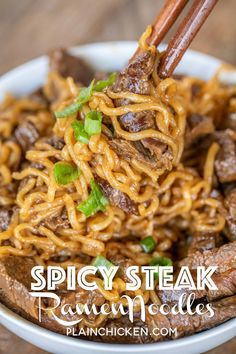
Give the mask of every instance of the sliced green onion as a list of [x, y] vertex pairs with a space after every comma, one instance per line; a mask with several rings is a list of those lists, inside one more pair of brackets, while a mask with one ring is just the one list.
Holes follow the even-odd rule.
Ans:
[[97, 202], [94, 196], [91, 194], [86, 200], [78, 205], [77, 208], [80, 211], [87, 217], [89, 217], [93, 215], [98, 211], [99, 211]]
[[57, 184], [62, 185], [66, 185], [72, 182], [78, 178], [80, 176], [81, 172], [79, 169], [68, 164], [60, 162], [57, 162], [54, 166], [53, 170], [54, 176], [54, 178]]
[[170, 258], [164, 257], [157, 257], [153, 259], [149, 264], [151, 266], [156, 266], [156, 270], [157, 269], [155, 273], [154, 272], [154, 277], [155, 279], [159, 277], [159, 266], [172, 266], [173, 264], [172, 260]]
[[63, 110], [61, 111], [56, 111], [55, 114], [56, 118], [65, 118], [79, 111], [86, 102], [88, 102], [93, 92], [94, 83], [94, 79], [87, 88], [82, 88], [79, 93], [78, 97], [77, 97], [75, 102], [70, 105]]
[[149, 236], [145, 238], [140, 242], [141, 247], [143, 248], [144, 252], [148, 253], [152, 252], [155, 248], [156, 247], [156, 243], [152, 236]]
[[88, 87], [84, 88], [81, 89], [79, 93], [78, 100], [81, 104], [83, 104], [89, 101], [89, 100], [92, 95], [94, 88], [94, 80], [93, 80]]
[[113, 72], [115, 73], [110, 74], [107, 80], [101, 80], [97, 81], [94, 85], [94, 91], [98, 91], [99, 92], [103, 91], [106, 87], [111, 86], [114, 82], [116, 78], [117, 74], [117, 73]]
[[76, 101], [67, 107], [63, 110], [62, 111], [58, 111], [54, 112], [55, 116], [59, 119], [61, 118], [65, 118], [77, 112], [82, 108], [82, 104], [80, 102]]
[[105, 267], [109, 270], [113, 265], [111, 262], [104, 257], [102, 256], [98, 256], [93, 260], [92, 265], [98, 268], [99, 267], [101, 266]]
[[101, 209], [102, 207], [104, 212], [106, 206], [108, 205], [108, 201], [107, 199], [102, 192], [102, 191], [98, 184], [93, 180], [92, 179], [90, 183], [91, 187], [92, 193], [97, 202], [98, 205], [100, 205]]
[[105, 211], [105, 207], [107, 206], [108, 202], [108, 201], [103, 194], [100, 188], [94, 180], [92, 180], [90, 184], [91, 188], [91, 192], [88, 198], [83, 202], [78, 205], [77, 208], [80, 211], [87, 217], [94, 215], [96, 212], [101, 211]]
[[77, 120], [71, 124], [71, 125], [73, 129], [74, 133], [74, 134], [76, 141], [79, 141], [85, 144], [88, 144], [89, 142], [89, 136], [87, 132], [86, 132], [84, 128], [84, 124], [81, 122]]
[[[61, 111], [56, 111], [55, 114], [56, 118], [60, 119], [61, 118], [65, 118], [79, 111], [86, 102], [88, 102], [94, 91], [98, 91], [99, 92], [101, 91], [108, 86], [111, 86], [114, 82], [116, 78], [116, 73], [112, 73], [107, 80], [101, 80], [94, 84], [94, 80], [91, 82], [89, 86], [81, 89], [78, 96], [75, 101], [75, 102], [70, 105], [63, 110]], [[92, 134], [96, 134], [98, 133], [94, 133]]]
[[94, 111], [90, 111], [90, 112], [86, 114], [85, 119], [84, 128], [85, 130], [88, 134], [90, 136], [101, 133], [102, 123], [102, 116], [100, 112]]

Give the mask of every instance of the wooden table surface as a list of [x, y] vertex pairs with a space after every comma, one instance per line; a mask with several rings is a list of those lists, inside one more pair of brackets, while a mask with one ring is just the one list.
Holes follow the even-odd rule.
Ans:
[[[17, 65], [47, 52], [52, 48], [60, 46], [65, 47], [77, 44], [90, 42], [116, 40], [136, 40], [160, 8], [163, 1], [157, 0], [28, 0], [0, 0], [0, 75]], [[236, 23], [235, 19], [236, 7], [236, 0], [221, 0], [194, 41], [192, 48], [218, 57], [226, 61], [236, 65]], [[27, 343], [0, 326], [0, 354], [25, 353], [38, 354], [47, 353]], [[208, 353], [212, 354], [218, 354], [222, 353], [235, 354], [236, 350], [236, 338]]]

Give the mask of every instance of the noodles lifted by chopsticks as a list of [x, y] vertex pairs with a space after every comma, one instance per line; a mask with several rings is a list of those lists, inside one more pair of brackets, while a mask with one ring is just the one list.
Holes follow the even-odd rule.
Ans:
[[[232, 104], [232, 99], [235, 89], [222, 86], [216, 78], [206, 83], [195, 78], [185, 77], [177, 81], [172, 78], [160, 80], [156, 70], [159, 64], [160, 54], [152, 47], [147, 47], [146, 40], [150, 33], [149, 27], [140, 41], [141, 57], [146, 55], [148, 59], [144, 64], [140, 58], [137, 65], [144, 65], [143, 71], [138, 69], [131, 63], [129, 68], [118, 76], [115, 84], [100, 92], [94, 91], [89, 99], [81, 108], [79, 113], [73, 112], [63, 119], [54, 119], [54, 111], [60, 111], [75, 101], [81, 89], [71, 78], [65, 79], [55, 73], [50, 73], [48, 79], [43, 88], [43, 93], [50, 105], [38, 102], [31, 96], [18, 99], [7, 96], [1, 107], [0, 116], [0, 133], [2, 137], [0, 153], [0, 205], [15, 206], [10, 226], [0, 234], [0, 254], [10, 254], [33, 257], [37, 263], [44, 265], [57, 264], [65, 267], [69, 264], [74, 264], [78, 267], [91, 263], [93, 257], [100, 255], [110, 258], [118, 254], [125, 256], [138, 265], [148, 264], [153, 257], [162, 256], [172, 257], [173, 246], [178, 240], [178, 236], [181, 232], [204, 231], [217, 232], [223, 230], [225, 221], [220, 212], [221, 201], [211, 195], [214, 187], [214, 161], [220, 146], [215, 142], [210, 143], [202, 154], [203, 164], [199, 164], [199, 153], [193, 145], [185, 146], [186, 120], [192, 114], [208, 115], [215, 126], [218, 122], [220, 113]], [[90, 197], [92, 179], [108, 184], [110, 189], [123, 197], [136, 212], [130, 213], [109, 200], [105, 207], [88, 217], [77, 208]], [[92, 134], [86, 144], [76, 139], [72, 123], [76, 121], [84, 122], [86, 115], [91, 111], [100, 112], [102, 117], [102, 133]], [[26, 123], [35, 126], [40, 133], [34, 144], [29, 144], [24, 151], [12, 136], [15, 128]], [[58, 184], [55, 178], [54, 169], [57, 162], [62, 162], [80, 171], [80, 175], [68, 184]], [[105, 292], [102, 288], [101, 279], [95, 278], [106, 301], [117, 301], [125, 290], [124, 281], [116, 277], [114, 290]], [[150, 253], [145, 253], [140, 245], [140, 240], [151, 234], [156, 243], [155, 249]], [[147, 122], [147, 127], [132, 129], [132, 121], [140, 117], [149, 116], [153, 119]], [[149, 291], [139, 290], [146, 304], [152, 295]], [[132, 76], [135, 69], [138, 79], [138, 84]], [[131, 118], [130, 129], [124, 123]], [[151, 61], [151, 69], [144, 66]], [[151, 70], [147, 75], [144, 70]]]

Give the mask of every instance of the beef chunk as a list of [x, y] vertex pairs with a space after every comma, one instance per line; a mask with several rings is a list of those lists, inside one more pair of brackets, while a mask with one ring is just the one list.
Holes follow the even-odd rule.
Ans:
[[230, 136], [228, 132], [227, 131], [225, 132], [218, 132], [215, 134], [217, 141], [220, 145], [220, 149], [218, 153], [215, 161], [215, 165], [216, 173], [218, 178], [221, 183], [231, 182], [236, 180], [236, 149], [235, 144], [233, 140]]
[[228, 243], [221, 246], [221, 247], [210, 250], [198, 251], [191, 255], [185, 258], [179, 262], [179, 266], [187, 266], [191, 269], [195, 269], [199, 266], [206, 266], [204, 267], [213, 266], [217, 266], [217, 272], [220, 273], [224, 272], [235, 267], [236, 263], [236, 241], [234, 242]]
[[[113, 88], [114, 92], [127, 91], [138, 94], [150, 94], [150, 78], [154, 68], [155, 59], [155, 54], [148, 51], [141, 54], [132, 62], [128, 66], [124, 71], [119, 74]], [[123, 128], [124, 129], [130, 132], [137, 132], [149, 129], [157, 129], [155, 123], [156, 111], [144, 111], [136, 113], [130, 112], [120, 117], [120, 123]], [[173, 158], [172, 153], [166, 144], [164, 144], [156, 139], [151, 138], [147, 139], [144, 139], [140, 141], [146, 149], [146, 155], [149, 160], [151, 154], [156, 162], [151, 168], [163, 168], [169, 170], [171, 167], [171, 162]], [[121, 106], [126, 105], [130, 103], [128, 99], [119, 99], [115, 101], [115, 106]]]
[[151, 129], [155, 128], [155, 120], [154, 122], [155, 116], [155, 112], [151, 111], [141, 111], [143, 112], [138, 112], [136, 113], [130, 112], [125, 115], [123, 115], [120, 119], [121, 126], [126, 130], [130, 132], [139, 132], [147, 129]]
[[232, 189], [227, 195], [225, 199], [224, 203], [226, 214], [225, 216], [226, 220], [226, 233], [228, 237], [231, 241], [236, 241], [236, 189]]
[[226, 272], [219, 274], [213, 274], [212, 278], [218, 289], [219, 290], [208, 290], [207, 288], [207, 294], [206, 294], [208, 301], [211, 301], [220, 298], [231, 296], [236, 294], [236, 265], [235, 263], [235, 268], [227, 270]]
[[[191, 290], [187, 289], [175, 290], [157, 290], [157, 293], [162, 302], [163, 303], [176, 304], [179, 300], [181, 295], [184, 294], [191, 295], [189, 294], [194, 293], [196, 300], [201, 299], [205, 299], [205, 298], [209, 301], [215, 300], [221, 298], [234, 295], [236, 294], [236, 268], [234, 268], [226, 271], [226, 272], [219, 274], [215, 273], [212, 275], [212, 279], [216, 285], [217, 290], [209, 290], [208, 288], [201, 290]], [[194, 280], [195, 284], [197, 284], [197, 278], [196, 271], [192, 269], [191, 274]], [[175, 272], [175, 278], [178, 274], [178, 271]]]
[[130, 282], [130, 280], [127, 275], [127, 270], [129, 267], [134, 265], [132, 261], [130, 259], [126, 258], [123, 255], [117, 254], [113, 256], [112, 256], [109, 258], [111, 262], [115, 265], [119, 267], [118, 272], [119, 277], [121, 277], [126, 283]]
[[235, 131], [236, 131], [236, 112], [234, 112], [227, 114], [222, 120], [221, 124], [221, 128], [224, 129], [231, 129]]
[[[66, 334], [66, 327], [58, 323], [53, 317], [49, 316], [46, 312], [42, 312], [41, 317], [41, 322], [39, 322], [38, 315], [38, 300], [30, 295], [32, 278], [31, 277], [31, 269], [36, 265], [32, 259], [24, 257], [9, 256], [0, 257], [0, 301], [9, 308], [23, 317], [35, 323], [52, 331], [64, 334]], [[46, 306], [46, 302], [44, 299], [45, 304]]]
[[221, 245], [220, 244], [221, 239], [219, 233], [215, 232], [196, 232], [192, 235], [188, 251], [188, 255], [194, 254], [197, 251], [201, 251], [213, 249]]
[[0, 232], [6, 231], [11, 221], [11, 216], [12, 218], [13, 211], [12, 207], [4, 206], [0, 206]]
[[62, 150], [65, 145], [64, 139], [59, 137], [55, 135], [52, 136], [48, 138], [46, 138], [45, 142], [52, 146], [54, 148], [58, 150]]
[[32, 122], [28, 121], [24, 121], [24, 122], [18, 125], [15, 130], [14, 134], [17, 141], [23, 150], [26, 151], [37, 141], [40, 136], [38, 129], [35, 126]]
[[[61, 303], [58, 309], [59, 315], [60, 313], [60, 308], [64, 306], [66, 304], [70, 304], [72, 308], [75, 308], [77, 303], [82, 304], [87, 304], [90, 308], [93, 304], [98, 307], [103, 305], [105, 303], [105, 299], [103, 295], [101, 294], [99, 290], [94, 290], [92, 291], [83, 289], [83, 288], [78, 287], [75, 291], [69, 291], [65, 289], [61, 289], [57, 290], [57, 294], [61, 299]], [[69, 321], [69, 316], [71, 316], [72, 315], [68, 314], [68, 318], [67, 315], [65, 315]], [[93, 315], [95, 314], [90, 314]]]
[[70, 227], [70, 224], [68, 218], [63, 214], [60, 216], [54, 216], [46, 218], [42, 221], [41, 225], [46, 227], [53, 231], [57, 231], [59, 229], [66, 229]]
[[154, 68], [155, 59], [155, 55], [149, 51], [142, 53], [133, 61], [132, 61], [124, 71], [120, 72], [115, 83], [113, 88], [115, 92], [128, 91], [133, 93], [146, 94], [150, 93], [150, 86], [149, 79], [152, 72]]
[[50, 66], [50, 70], [58, 72], [62, 76], [66, 78], [71, 76], [75, 81], [87, 86], [94, 77], [94, 73], [92, 69], [80, 58], [71, 55], [62, 49], [58, 49], [49, 53]]
[[213, 123], [212, 118], [198, 114], [192, 114], [187, 120], [187, 124], [185, 138], [185, 146], [187, 146], [191, 145], [195, 142], [200, 138], [208, 134], [210, 134], [214, 132], [214, 127]]
[[49, 102], [48, 101], [46, 97], [43, 92], [43, 90], [44, 89], [40, 88], [39, 89], [33, 92], [29, 95], [29, 98], [33, 101], [45, 107], [47, 107]]
[[157, 167], [157, 162], [156, 160], [144, 146], [139, 142], [133, 142], [135, 143], [122, 139], [117, 139], [119, 138], [115, 139], [109, 140], [109, 144], [112, 148], [117, 154], [119, 156], [123, 158], [127, 161], [132, 161], [133, 159], [143, 163], [143, 164], [147, 165], [147, 167], [153, 168]]
[[105, 180], [97, 176], [95, 178], [97, 183], [98, 183], [102, 190], [104, 194], [109, 200], [111, 204], [121, 209], [125, 212], [129, 214], [138, 215], [138, 208], [136, 204], [124, 193], [114, 188]]
[[[112, 335], [104, 336], [101, 338], [103, 342], [109, 343], [126, 344], [138, 344], [154, 342], [151, 336], [149, 335], [147, 325], [142, 321], [138, 318], [134, 318], [134, 320], [132, 323], [129, 319], [128, 316], [122, 316], [121, 318], [108, 321], [105, 327], [106, 328], [113, 331], [113, 333], [117, 333], [114, 330], [116, 328], [122, 328], [126, 329], [127, 328], [127, 335], [121, 336], [123, 335], [116, 334]], [[143, 330], [141, 332], [140, 330], [140, 335], [134, 335], [128, 331], [129, 328], [139, 328]], [[96, 338], [93, 339], [96, 341]]]
[[161, 142], [156, 139], [152, 138], [147, 138], [142, 140], [142, 143], [146, 149], [148, 149], [153, 157], [155, 158], [156, 162], [156, 168], [165, 168], [166, 170], [170, 170], [172, 166], [171, 161], [172, 163], [173, 158], [172, 153], [170, 149], [167, 144]]
[[[170, 314], [166, 316], [161, 314], [153, 315], [147, 313], [146, 318], [146, 322], [148, 326], [150, 333], [153, 333], [153, 328], [177, 328], [177, 332], [171, 334], [170, 338], [174, 339], [195, 333], [206, 329], [211, 328], [232, 318], [236, 317], [236, 295], [228, 298], [213, 302], [212, 307], [214, 311], [214, 317], [209, 317], [208, 311], [200, 316], [197, 314], [192, 315], [188, 314]], [[153, 336], [155, 341], [159, 341], [163, 339], [160, 334]]]
[[75, 300], [74, 303], [88, 304], [86, 305], [91, 306], [94, 304], [96, 305], [94, 306], [101, 306], [105, 303], [105, 299], [103, 295], [101, 294], [99, 290], [95, 290], [91, 291], [82, 289], [83, 288], [78, 288], [75, 293], [74, 291], [75, 296]]
[[29, 293], [31, 290], [31, 282], [33, 282], [31, 275], [31, 269], [36, 265], [31, 258], [11, 256], [0, 257], [0, 287], [5, 297], [7, 297], [13, 304], [21, 309], [31, 316], [37, 319], [38, 317], [38, 313], [36, 305], [36, 298], [32, 297]]

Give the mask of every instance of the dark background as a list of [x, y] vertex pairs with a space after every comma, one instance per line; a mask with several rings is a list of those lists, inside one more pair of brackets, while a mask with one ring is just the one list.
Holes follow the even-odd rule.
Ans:
[[[117, 40], [137, 40], [142, 32], [153, 19], [163, 3], [163, 0], [0, 0], [0, 75], [17, 65], [47, 52], [52, 48], [60, 46], [66, 47], [78, 44], [91, 42]], [[236, 65], [236, 0], [220, 0], [213, 12], [193, 43], [192, 48], [215, 56]], [[7, 354], [23, 353], [40, 354], [45, 353], [20, 339], [15, 336], [0, 326], [0, 354]], [[236, 338], [220, 347], [209, 352], [209, 354], [219, 354], [223, 353], [236, 354]], [[190, 5], [193, 0], [189, 0]]]

